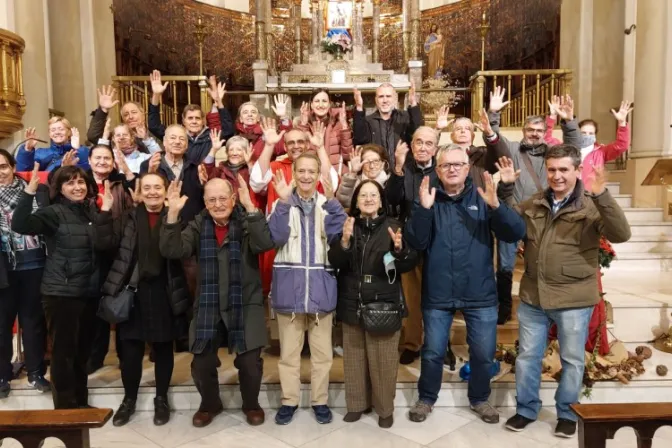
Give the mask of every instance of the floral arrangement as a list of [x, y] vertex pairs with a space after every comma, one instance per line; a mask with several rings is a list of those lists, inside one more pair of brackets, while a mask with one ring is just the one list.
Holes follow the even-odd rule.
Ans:
[[598, 261], [600, 268], [609, 268], [611, 261], [615, 258], [616, 254], [612, 246], [607, 239], [602, 236], [600, 240], [599, 252], [598, 257]]
[[[460, 101], [464, 99], [462, 95], [452, 89], [439, 92], [434, 92], [422, 95], [420, 100], [424, 110], [437, 110], [442, 106], [446, 105], [451, 108], [457, 105]], [[431, 77], [425, 78], [422, 82], [422, 88], [429, 89], [448, 89], [452, 87], [459, 87], [459, 81], [454, 81], [447, 75], [443, 75], [436, 78]]]
[[352, 50], [352, 40], [347, 33], [340, 33], [339, 34], [335, 34], [326, 37], [322, 40], [321, 45], [322, 50], [328, 53], [333, 55], [339, 53], [346, 53]]

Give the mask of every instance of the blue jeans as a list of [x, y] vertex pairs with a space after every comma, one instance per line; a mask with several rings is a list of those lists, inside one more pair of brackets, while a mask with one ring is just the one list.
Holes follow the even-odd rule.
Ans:
[[[483, 308], [461, 309], [462, 313], [465, 319], [467, 330], [467, 342], [469, 346], [469, 359], [471, 370], [471, 374], [468, 386], [468, 396], [470, 403], [474, 405], [487, 401], [490, 395], [490, 374], [496, 348], [497, 306]], [[450, 331], [454, 315], [456, 310], [423, 309], [424, 343], [421, 352], [421, 370], [418, 385], [420, 401], [433, 405], [438, 398], [438, 394], [441, 387], [445, 356], [450, 335]]]
[[557, 417], [577, 422], [577, 417], [569, 406], [579, 401], [583, 379], [585, 346], [588, 335], [589, 323], [594, 307], [546, 310], [520, 302], [517, 313], [519, 324], [519, 354], [516, 360], [516, 373], [517, 413], [535, 421], [542, 405], [539, 394], [542, 370], [542, 361], [547, 345], [549, 329], [553, 321], [557, 326], [562, 370], [560, 382], [555, 395]]
[[497, 239], [497, 272], [505, 272], [512, 273], [515, 267], [517, 253], [518, 243], [508, 243]]

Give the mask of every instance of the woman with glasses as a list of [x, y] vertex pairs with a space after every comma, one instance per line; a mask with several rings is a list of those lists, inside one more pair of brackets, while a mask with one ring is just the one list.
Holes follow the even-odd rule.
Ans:
[[336, 193], [336, 197], [345, 209], [349, 208], [352, 200], [353, 192], [360, 182], [367, 180], [373, 180], [383, 187], [384, 187], [389, 176], [387, 172], [389, 165], [386, 151], [382, 146], [375, 144], [365, 144], [356, 148], [352, 153], [350, 157], [350, 172], [342, 176], [341, 183]]
[[393, 423], [394, 400], [399, 359], [398, 352], [400, 329], [392, 332], [373, 333], [364, 329], [360, 320], [360, 308], [373, 302], [385, 302], [399, 307], [400, 318], [405, 314], [406, 308], [401, 289], [401, 273], [411, 270], [418, 261], [417, 253], [409, 248], [403, 240], [400, 223], [387, 215], [386, 198], [382, 186], [374, 180], [366, 179], [359, 184], [353, 193], [350, 207], [350, 217], [346, 219], [341, 237], [332, 244], [328, 253], [329, 261], [338, 271], [338, 291], [337, 318], [343, 323], [344, 365], [347, 413], [343, 420], [347, 422], [356, 422], [373, 407], [378, 415], [380, 427], [389, 428]]

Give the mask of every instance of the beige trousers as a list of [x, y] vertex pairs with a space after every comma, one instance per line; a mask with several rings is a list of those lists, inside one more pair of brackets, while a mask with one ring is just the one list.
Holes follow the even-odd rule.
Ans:
[[278, 367], [282, 392], [282, 405], [299, 406], [301, 379], [300, 381], [301, 352], [304, 345], [305, 334], [307, 330], [311, 355], [311, 405], [326, 405], [328, 400], [329, 375], [333, 360], [332, 333], [333, 313], [319, 315], [295, 314], [283, 314], [278, 313], [277, 317], [281, 352]]
[[404, 319], [400, 343], [401, 350], [420, 351], [423, 341], [423, 326], [421, 306], [422, 272], [423, 264], [422, 260], [414, 269], [401, 275], [402, 288], [407, 305], [408, 317]]

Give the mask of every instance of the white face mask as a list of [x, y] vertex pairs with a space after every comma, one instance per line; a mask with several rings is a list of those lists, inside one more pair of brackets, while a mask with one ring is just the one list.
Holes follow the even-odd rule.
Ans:
[[594, 135], [582, 135], [581, 137], [580, 144], [580, 148], [586, 148], [594, 145], [596, 141], [596, 136]]

